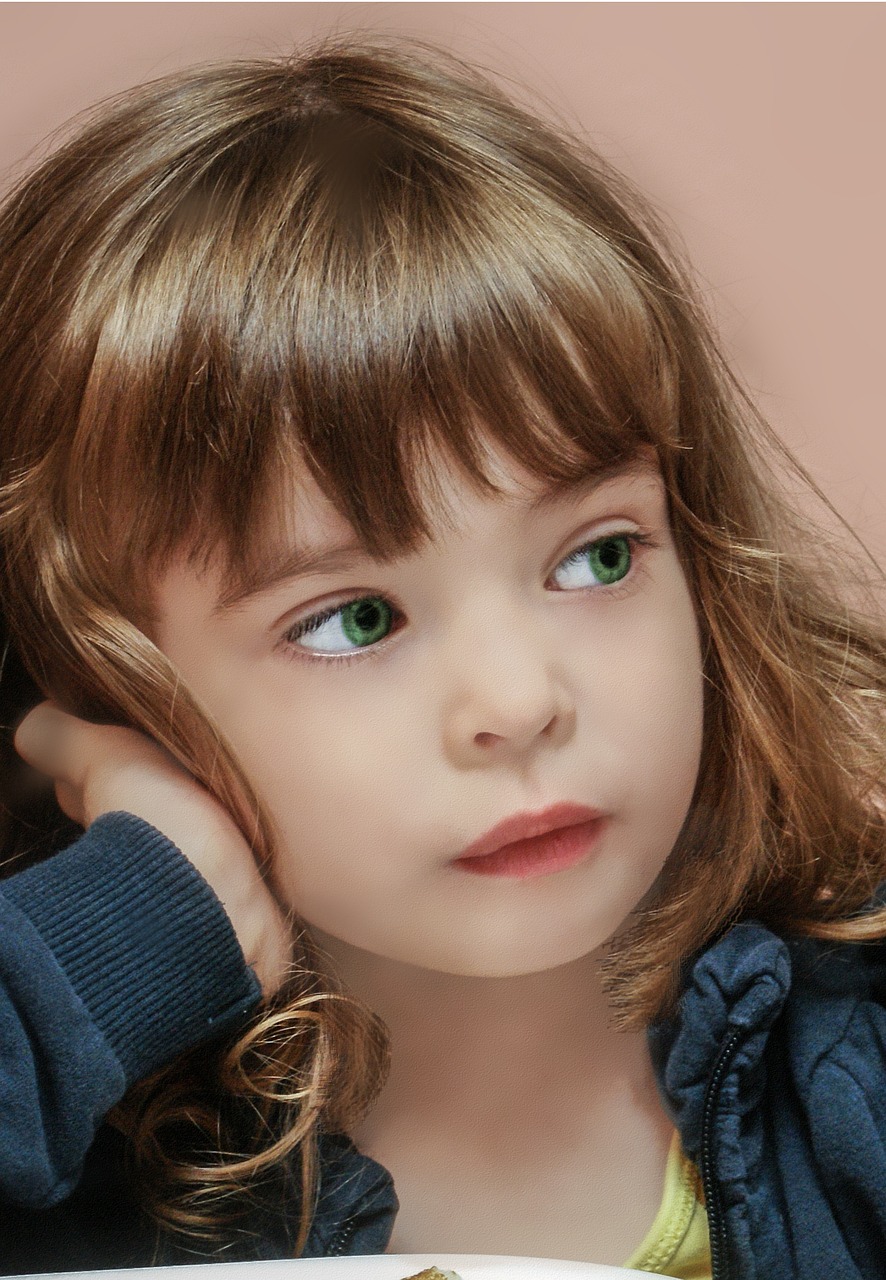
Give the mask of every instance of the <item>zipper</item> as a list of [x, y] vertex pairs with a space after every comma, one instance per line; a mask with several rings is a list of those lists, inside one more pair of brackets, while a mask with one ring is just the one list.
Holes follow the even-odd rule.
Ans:
[[325, 1257], [335, 1257], [344, 1255], [347, 1246], [356, 1232], [359, 1222], [357, 1216], [346, 1220], [342, 1226], [333, 1237], [325, 1253]]
[[706, 1089], [703, 1108], [700, 1158], [702, 1181], [709, 1227], [712, 1269], [712, 1280], [730, 1280], [731, 1269], [728, 1256], [725, 1217], [718, 1188], [714, 1179], [712, 1145], [714, 1116], [719, 1095], [726, 1073], [745, 1034], [743, 1029], [735, 1028], [727, 1037], [719, 1052]]

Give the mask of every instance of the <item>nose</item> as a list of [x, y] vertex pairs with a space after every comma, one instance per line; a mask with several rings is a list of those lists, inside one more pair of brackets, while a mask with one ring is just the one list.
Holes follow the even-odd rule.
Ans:
[[447, 752], [457, 767], [474, 767], [493, 763], [522, 760], [543, 744], [556, 745], [571, 737], [575, 722], [575, 706], [552, 653], [543, 636], [500, 626], [475, 630], [470, 645], [454, 657], [453, 691], [447, 711], [445, 733]]

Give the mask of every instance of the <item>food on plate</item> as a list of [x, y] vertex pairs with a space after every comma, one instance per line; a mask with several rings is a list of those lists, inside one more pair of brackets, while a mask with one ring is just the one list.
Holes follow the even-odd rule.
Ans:
[[462, 1280], [455, 1271], [443, 1271], [434, 1266], [412, 1276], [404, 1278], [404, 1280]]

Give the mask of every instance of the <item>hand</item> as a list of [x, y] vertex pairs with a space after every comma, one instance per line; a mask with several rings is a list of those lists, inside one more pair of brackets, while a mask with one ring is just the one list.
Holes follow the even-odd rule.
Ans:
[[138, 731], [124, 727], [93, 724], [66, 713], [49, 700], [29, 711], [14, 735], [14, 748], [32, 767], [54, 779], [58, 803], [67, 816], [85, 828], [104, 813], [122, 810], [145, 820], [174, 842], [213, 888], [226, 910], [247, 961], [256, 972], [266, 997], [282, 984], [291, 955], [291, 939], [281, 912], [261, 876], [251, 851], [235, 823], [205, 788], [184, 769], [164, 747]]

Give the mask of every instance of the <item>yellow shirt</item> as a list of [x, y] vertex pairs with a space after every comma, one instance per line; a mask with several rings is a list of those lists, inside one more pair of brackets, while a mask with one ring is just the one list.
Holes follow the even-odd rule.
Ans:
[[695, 1166], [683, 1153], [678, 1133], [675, 1129], [666, 1165], [664, 1193], [661, 1205], [649, 1231], [640, 1245], [624, 1264], [625, 1268], [644, 1271], [687, 1280], [711, 1280], [711, 1260], [708, 1227], [700, 1178]]

